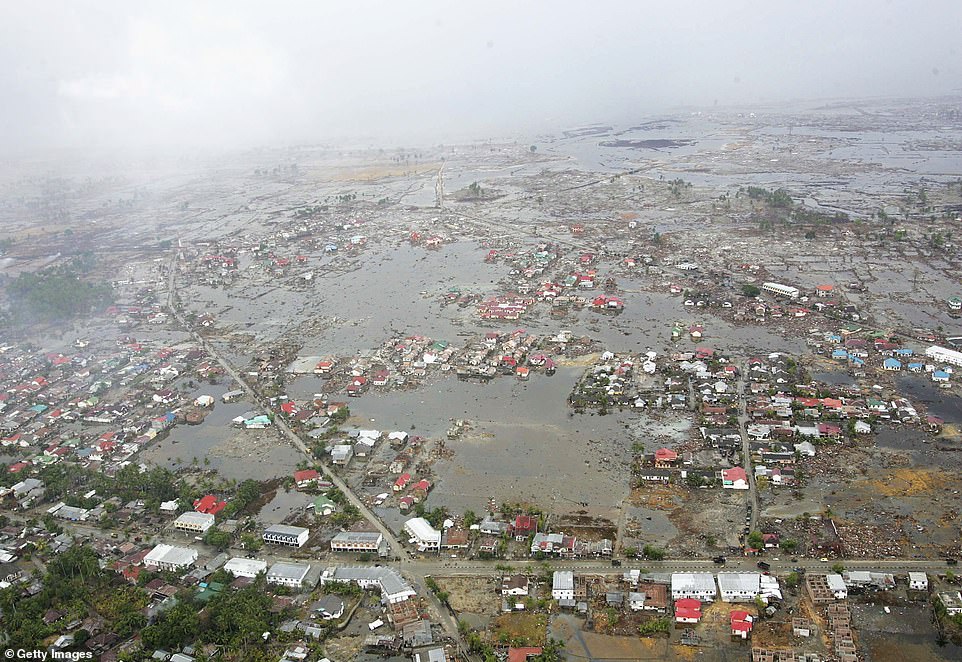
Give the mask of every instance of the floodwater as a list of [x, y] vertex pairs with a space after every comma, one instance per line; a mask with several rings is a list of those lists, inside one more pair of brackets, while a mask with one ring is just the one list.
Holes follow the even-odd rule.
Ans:
[[905, 660], [923, 660], [936, 662], [962, 659], [962, 646], [947, 641], [940, 645], [937, 632], [931, 617], [931, 609], [924, 601], [889, 607], [891, 613], [885, 613], [881, 604], [851, 604], [854, 626], [862, 640], [864, 652], [869, 662], [893, 662]]
[[231, 426], [232, 419], [253, 409], [253, 405], [243, 400], [224, 404], [219, 397], [229, 390], [228, 385], [222, 383], [216, 385], [200, 384], [191, 395], [191, 399], [205, 394], [213, 396], [216, 402], [212, 410], [201, 424], [194, 426], [181, 424], [174, 427], [167, 438], [159, 442], [152, 442], [141, 457], [154, 464], [174, 469], [193, 465], [193, 459], [197, 458], [196, 467], [215, 469], [224, 478], [238, 480], [253, 479], [262, 480], [289, 475], [292, 467], [304, 457], [299, 452], [277, 436], [273, 430], [245, 430]]
[[273, 499], [263, 506], [258, 515], [261, 520], [265, 522], [280, 523], [293, 516], [299, 516], [304, 514], [308, 505], [313, 502], [313, 498], [303, 493], [294, 490], [286, 491], [279, 487]]
[[923, 373], [918, 375], [907, 375], [897, 378], [895, 383], [900, 393], [911, 401], [923, 403], [930, 414], [940, 417], [947, 423], [958, 424], [962, 423], [962, 398], [948, 391], [941, 388], [930, 379], [928, 375]]
[[407, 430], [415, 423], [414, 433], [435, 439], [444, 436], [452, 418], [463, 418], [472, 428], [459, 439], [446, 441], [447, 448], [454, 451], [454, 458], [439, 460], [433, 467], [437, 483], [428, 500], [428, 506], [444, 505], [454, 511], [482, 509], [491, 496], [501, 501], [529, 501], [559, 513], [578, 509], [583, 501], [606, 516], [628, 494], [628, 474], [625, 464], [630, 456], [632, 439], [624, 424], [633, 415], [622, 412], [606, 416], [574, 415], [565, 401], [582, 369], [561, 367], [553, 378], [536, 374], [528, 383], [505, 377], [483, 384], [452, 379], [414, 391], [396, 391], [384, 395], [366, 396], [351, 404], [352, 412], [375, 428]]
[[820, 383], [836, 386], [849, 385], [853, 385], [856, 383], [853, 377], [847, 373], [839, 371], [831, 371], [827, 372], [812, 373], [812, 379]]

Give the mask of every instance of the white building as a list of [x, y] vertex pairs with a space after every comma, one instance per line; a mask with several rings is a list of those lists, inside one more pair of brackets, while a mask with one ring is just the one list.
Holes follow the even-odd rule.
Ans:
[[671, 573], [671, 587], [672, 599], [694, 598], [702, 602], [713, 602], [717, 595], [717, 590], [714, 577], [711, 573]]
[[268, 583], [281, 585], [297, 588], [302, 587], [305, 579], [311, 568], [310, 564], [304, 564], [285, 562], [277, 562], [267, 571], [266, 580]]
[[404, 525], [404, 531], [411, 536], [410, 542], [418, 547], [419, 551], [432, 550], [439, 550], [441, 541], [441, 532], [433, 528], [429, 522], [423, 518], [418, 517], [408, 520]]
[[144, 564], [162, 570], [168, 570], [175, 571], [185, 569], [189, 567], [195, 563], [198, 557], [197, 551], [191, 548], [186, 548], [176, 547], [162, 543], [154, 547], [144, 559]]
[[931, 358], [938, 362], [962, 367], [962, 352], [957, 351], [937, 346], [931, 346], [924, 351], [926, 356]]
[[331, 541], [331, 550], [335, 552], [342, 552], [379, 553], [383, 540], [383, 534], [376, 532], [359, 532], [347, 531], [336, 534]]
[[962, 614], [962, 592], [957, 591], [953, 593], [947, 592], [941, 592], [938, 594], [938, 598], [945, 608], [947, 615], [952, 616]]
[[332, 464], [346, 466], [350, 461], [354, 454], [354, 447], [349, 444], [341, 444], [331, 447]]
[[254, 578], [259, 574], [267, 571], [267, 562], [256, 559], [247, 559], [236, 557], [227, 561], [224, 566], [224, 570], [236, 577]]
[[200, 533], [204, 533], [213, 526], [215, 519], [215, 515], [191, 511], [188, 511], [183, 513], [174, 520], [173, 525], [177, 529], [190, 532]]
[[552, 598], [556, 600], [574, 600], [574, 575], [572, 571], [555, 571], [553, 575], [552, 588]]
[[848, 594], [847, 592], [847, 588], [841, 575], [833, 573], [826, 575], [827, 583], [835, 598], [841, 600], [846, 599]]
[[910, 589], [927, 591], [928, 587], [928, 582], [926, 573], [922, 572], [908, 572], [909, 587]]
[[800, 291], [794, 287], [772, 282], [766, 282], [762, 284], [761, 289], [772, 294], [779, 296], [785, 296], [794, 299], [798, 298], [800, 294]]
[[416, 595], [415, 591], [394, 568], [383, 567], [353, 567], [327, 568], [321, 576], [320, 580], [322, 585], [331, 582], [355, 582], [362, 588], [378, 588], [381, 592], [383, 602], [394, 603], [402, 602]]
[[736, 572], [722, 572], [717, 574], [718, 586], [721, 600], [725, 602], [746, 602], [754, 600], [759, 593], [760, 579], [759, 573], [751, 572], [746, 573]]
[[263, 541], [268, 544], [279, 545], [291, 547], [302, 547], [308, 540], [310, 533], [308, 528], [281, 525], [273, 525], [266, 529], [262, 536]]

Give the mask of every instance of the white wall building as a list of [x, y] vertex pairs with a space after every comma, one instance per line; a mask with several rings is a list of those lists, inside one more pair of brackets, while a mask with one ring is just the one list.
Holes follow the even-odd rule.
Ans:
[[922, 572], [908, 572], [909, 588], [915, 590], [928, 590], [928, 582], [926, 573]]
[[383, 542], [383, 535], [377, 532], [358, 532], [349, 531], [345, 532], [340, 532], [333, 537], [331, 541], [331, 550], [335, 552], [343, 552], [378, 553]]
[[962, 367], [962, 352], [957, 351], [937, 346], [931, 346], [924, 351], [926, 356], [939, 362]]
[[263, 541], [268, 544], [278, 545], [292, 547], [302, 547], [308, 540], [310, 533], [308, 528], [281, 525], [273, 525], [266, 529], [262, 536]]
[[277, 562], [267, 571], [266, 580], [268, 583], [281, 585], [297, 588], [302, 587], [305, 579], [311, 568], [310, 564], [304, 564], [285, 562]]
[[322, 585], [331, 582], [355, 582], [362, 588], [378, 588], [381, 592], [383, 601], [390, 603], [398, 603], [415, 596], [416, 592], [400, 574], [392, 568], [383, 567], [342, 567], [338, 568], [330, 567], [325, 570], [320, 579]]
[[431, 550], [439, 550], [441, 541], [441, 532], [433, 528], [429, 522], [423, 518], [418, 517], [408, 520], [404, 525], [404, 531], [411, 536], [410, 544], [415, 544], [420, 551]]
[[173, 525], [176, 529], [189, 532], [204, 533], [214, 525], [215, 519], [215, 515], [191, 511], [188, 511], [183, 513], [174, 520]]
[[185, 569], [189, 567], [195, 563], [198, 557], [196, 549], [176, 547], [162, 543], [154, 547], [144, 559], [144, 564], [162, 570], [168, 570], [175, 571]]
[[760, 579], [759, 573], [751, 572], [746, 573], [736, 572], [722, 572], [717, 574], [718, 586], [721, 600], [725, 602], [746, 602], [754, 600], [759, 593]]
[[709, 573], [671, 573], [671, 587], [672, 599], [694, 598], [702, 602], [713, 602], [717, 595], [717, 589], [713, 575]]
[[773, 282], [766, 282], [762, 284], [761, 289], [772, 294], [780, 296], [785, 296], [794, 299], [799, 298], [800, 292], [797, 288]]
[[552, 598], [556, 600], [574, 600], [574, 575], [572, 571], [555, 571], [553, 575], [552, 588]]
[[264, 561], [256, 559], [248, 559], [236, 557], [227, 561], [224, 566], [224, 570], [237, 577], [255, 578], [259, 573], [266, 572], [268, 564]]

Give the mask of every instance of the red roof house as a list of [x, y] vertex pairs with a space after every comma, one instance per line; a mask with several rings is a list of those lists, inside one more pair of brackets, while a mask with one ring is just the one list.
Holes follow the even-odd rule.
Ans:
[[530, 535], [538, 532], [538, 519], [529, 515], [517, 515], [513, 527], [513, 534], [517, 540], [524, 540]]
[[217, 498], [212, 495], [207, 495], [195, 501], [193, 505], [194, 505], [196, 511], [202, 513], [215, 515], [221, 511], [226, 507], [226, 501], [218, 501]]
[[300, 488], [306, 487], [316, 482], [320, 476], [319, 471], [312, 469], [308, 469], [294, 472], [294, 479], [297, 487]]

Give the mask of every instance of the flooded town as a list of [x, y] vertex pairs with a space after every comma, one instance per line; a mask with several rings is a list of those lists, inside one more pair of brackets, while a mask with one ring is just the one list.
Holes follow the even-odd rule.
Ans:
[[[297, 148], [235, 154], [228, 160], [113, 174], [93, 163], [54, 175], [47, 164], [4, 182], [2, 389], [4, 618], [9, 640], [114, 659], [518, 660], [547, 654], [572, 659], [951, 660], [962, 654], [959, 583], [960, 397], [954, 370], [962, 367], [958, 233], [962, 208], [962, 128], [958, 99], [699, 112], [624, 127], [590, 126], [520, 142], [483, 142], [419, 149]], [[78, 571], [103, 594], [92, 608], [69, 596]], [[256, 626], [256, 647], [243, 633]]]
[[12, 91], [0, 117], [0, 617], [3, 658], [119, 662], [560, 662], [564, 661], [943, 662], [962, 659], [962, 174], [962, 95], [953, 42], [958, 7], [916, 29], [918, 9], [905, 3], [740, 11], [738, 21], [715, 7], [477, 8], [418, 6], [313, 7], [293, 1], [272, 14], [246, 5], [53, 7], [5, 9], [3, 82]]

